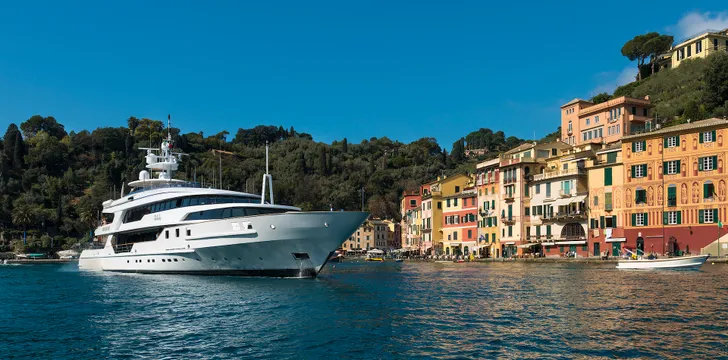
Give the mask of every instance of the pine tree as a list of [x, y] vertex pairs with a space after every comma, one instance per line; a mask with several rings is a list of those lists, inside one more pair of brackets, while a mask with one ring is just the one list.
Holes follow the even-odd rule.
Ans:
[[19, 131], [16, 134], [15, 142], [13, 152], [14, 150], [13, 157], [13, 167], [16, 169], [22, 169], [23, 165], [23, 158], [25, 151], [24, 147], [25, 147], [22, 137]]
[[342, 146], [343, 150], [344, 153], [348, 153], [348, 142], [347, 138], [344, 138], [342, 142]]

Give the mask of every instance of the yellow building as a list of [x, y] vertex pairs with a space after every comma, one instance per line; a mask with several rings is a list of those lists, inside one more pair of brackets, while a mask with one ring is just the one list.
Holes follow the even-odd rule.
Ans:
[[687, 39], [674, 46], [672, 50], [671, 66], [674, 68], [678, 66], [684, 61], [689, 59], [702, 58], [706, 57], [711, 54], [717, 52], [726, 52], [728, 48], [728, 28], [721, 30], [706, 30]]
[[610, 256], [619, 256], [622, 251], [622, 245], [625, 241], [624, 232], [624, 227], [626, 223], [626, 216], [624, 215], [623, 188], [625, 176], [622, 155], [622, 143], [618, 142], [596, 152], [597, 157], [593, 166], [588, 169], [589, 197], [589, 228], [591, 252], [592, 256], [600, 256], [605, 253]]
[[375, 233], [373, 224], [368, 219], [342, 244], [342, 248], [347, 251], [353, 252], [356, 251], [364, 251], [369, 250], [375, 248]]
[[[726, 222], [726, 208], [728, 204], [726, 197], [726, 166], [728, 126], [728, 120], [714, 118], [670, 127], [651, 132], [623, 137], [622, 149], [625, 175], [624, 186], [625, 247], [647, 252], [675, 254], [686, 252], [713, 251], [707, 248], [717, 240], [719, 230], [716, 224], [720, 221]], [[716, 252], [718, 246], [712, 245]], [[722, 229], [721, 236], [726, 233]]]
[[492, 160], [487, 161], [477, 164], [476, 187], [478, 191], [478, 238], [479, 256], [482, 258], [500, 258], [501, 254], [500, 235], [498, 229], [498, 215], [500, 212], [499, 180], [500, 168], [500, 159], [497, 158]]
[[443, 231], [442, 227], [443, 221], [443, 198], [454, 195], [460, 192], [471, 179], [469, 175], [459, 174], [448, 177], [446, 176], [442, 178], [438, 177], [437, 181], [427, 184], [422, 187], [422, 207], [423, 235], [425, 246], [429, 246], [428, 249], [434, 249], [434, 254], [439, 255], [445, 254], [442, 242], [443, 238]]

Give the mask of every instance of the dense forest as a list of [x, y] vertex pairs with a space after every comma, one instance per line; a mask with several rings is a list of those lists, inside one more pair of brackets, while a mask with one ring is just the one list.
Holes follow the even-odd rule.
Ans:
[[[306, 210], [342, 209], [360, 210], [363, 188], [366, 210], [376, 217], [399, 219], [398, 203], [402, 190], [416, 187], [443, 174], [472, 171], [477, 161], [494, 157], [501, 151], [520, 144], [523, 140], [486, 129], [480, 129], [455, 142], [449, 155], [434, 138], [423, 138], [408, 144], [384, 138], [373, 138], [354, 144], [345, 139], [328, 144], [317, 142], [308, 134], [274, 126], [258, 126], [251, 129], [239, 129], [231, 140], [228, 131], [206, 136], [201, 133], [182, 133], [176, 128], [170, 128], [176, 151], [186, 153], [175, 178], [199, 181], [206, 186], [259, 193], [265, 165], [265, 143], [270, 142], [270, 170], [274, 177], [274, 195], [277, 202], [298, 206]], [[36, 115], [18, 125], [10, 123], [0, 143], [0, 251], [8, 249], [11, 243], [16, 250], [35, 251], [53, 248], [66, 248], [88, 237], [98, 223], [102, 202], [110, 198], [119, 198], [125, 183], [136, 179], [144, 166], [144, 153], [138, 147], [158, 146], [167, 133], [164, 122], [130, 117], [124, 127], [103, 127], [91, 131], [67, 132], [62, 124], [53, 118]], [[466, 157], [465, 149], [485, 149], [484, 154], [477, 157]], [[27, 233], [27, 244], [22, 243], [23, 233]]]

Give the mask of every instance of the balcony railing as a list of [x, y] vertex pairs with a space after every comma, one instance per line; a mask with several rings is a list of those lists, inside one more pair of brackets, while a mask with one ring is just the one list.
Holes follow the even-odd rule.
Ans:
[[555, 215], [555, 219], [560, 220], [581, 219], [585, 218], [587, 213], [583, 212], [559, 212]]
[[562, 197], [570, 197], [574, 195], [576, 195], [574, 190], [573, 192], [572, 189], [560, 189], [559, 191], [559, 195]]
[[644, 122], [653, 120], [652, 118], [648, 116], [634, 115], [630, 114], [629, 116], [628, 114], [628, 120], [631, 121], [639, 121]]
[[587, 170], [582, 168], [576, 168], [572, 169], [562, 170], [546, 172], [539, 174], [533, 175], [533, 180], [536, 181], [566, 176], [583, 176], [587, 175]]
[[507, 201], [511, 201], [514, 200], [514, 195], [513, 193], [505, 192], [502, 194], [502, 198]]
[[502, 223], [506, 223], [511, 224], [516, 222], [516, 217], [510, 216], [502, 216], [500, 220], [501, 220]]

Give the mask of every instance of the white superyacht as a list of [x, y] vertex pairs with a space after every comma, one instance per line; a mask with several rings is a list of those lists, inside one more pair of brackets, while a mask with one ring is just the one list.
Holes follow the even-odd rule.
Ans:
[[[83, 250], [79, 258], [78, 268], [85, 270], [166, 274], [172, 273], [310, 278], [318, 275], [332, 254], [368, 217], [367, 212], [303, 212], [299, 208], [273, 204], [272, 176], [268, 172], [266, 148], [266, 173], [263, 177], [262, 195], [208, 188], [201, 188], [198, 184], [172, 178], [182, 154], [173, 153], [170, 134], [159, 149], [146, 148], [146, 170], [140, 172], [139, 180], [128, 183], [134, 190], [118, 199], [104, 201], [102, 211], [105, 221], [93, 234], [103, 248]], [[266, 186], [269, 191], [269, 200], [265, 200]], [[157, 172], [157, 179], [149, 175]]]

